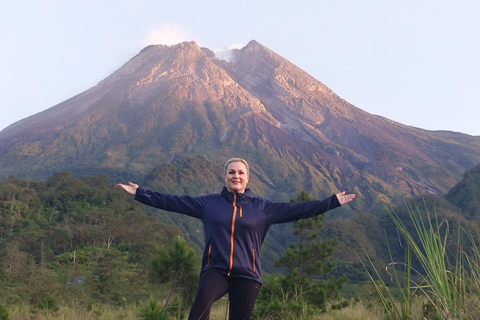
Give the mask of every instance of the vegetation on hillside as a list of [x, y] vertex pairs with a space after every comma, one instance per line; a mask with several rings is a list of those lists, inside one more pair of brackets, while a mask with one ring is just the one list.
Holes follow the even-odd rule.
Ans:
[[[304, 316], [326, 310], [327, 302], [338, 298], [339, 290], [348, 279], [344, 274], [339, 278], [332, 276], [326, 279], [323, 277], [335, 268], [335, 263], [329, 259], [333, 253], [335, 247], [338, 242], [336, 238], [319, 239], [319, 232], [322, 228], [323, 214], [312, 218], [293, 222], [293, 233], [295, 237], [295, 242], [291, 243], [283, 255], [276, 261], [277, 265], [287, 270], [285, 274], [271, 274], [266, 277], [255, 307], [254, 316], [258, 319], [278, 318], [285, 319], [298, 319]], [[295, 199], [291, 199], [291, 203], [303, 202], [313, 200], [303, 189]], [[348, 306], [348, 301], [344, 300], [341, 306]]]
[[[97, 303], [124, 306], [134, 303], [140, 304], [152, 297], [165, 300], [163, 310], [172, 305], [188, 306], [193, 296], [198, 270], [198, 258], [183, 239], [179, 238], [180, 230], [145, 214], [144, 207], [126, 195], [104, 176], [87, 176], [75, 177], [69, 172], [57, 172], [44, 182], [24, 180], [11, 177], [0, 182], [0, 304], [13, 305], [25, 302], [43, 309], [58, 309], [57, 305], [68, 305], [72, 303], [88, 309]], [[317, 304], [321, 307], [325, 305], [325, 291], [317, 292], [320, 286], [307, 289], [305, 285], [312, 277], [329, 271], [333, 266], [328, 264], [328, 268], [306, 273], [298, 279], [303, 286], [291, 289], [311, 290], [310, 297], [320, 297]], [[304, 231], [309, 233], [320, 227], [319, 221]], [[307, 242], [309, 247], [314, 246], [315, 238], [312, 234]], [[330, 255], [332, 250], [325, 248], [322, 258]], [[174, 265], [179, 259], [183, 261], [181, 266]], [[297, 274], [295, 270], [291, 270], [293, 278]], [[189, 168], [195, 167], [195, 163], [190, 163]]]
[[13, 177], [3, 180], [0, 185], [0, 303], [8, 303], [29, 302], [36, 306], [45, 296], [50, 295], [62, 302], [75, 302], [87, 306], [99, 301], [121, 305], [145, 299], [157, 290], [150, 280], [150, 260], [155, 251], [156, 246], [169, 243], [171, 238], [179, 234], [179, 230], [163, 224], [157, 219], [146, 216], [140, 205], [129, 199], [103, 176], [87, 176], [76, 178], [69, 172], [58, 172], [44, 182], [21, 180]]
[[[201, 232], [191, 220], [177, 220], [176, 228], [144, 213], [146, 209], [113, 185], [105, 176], [85, 176], [75, 177], [70, 172], [57, 172], [45, 181], [31, 181], [11, 177], [0, 181], [0, 305], [8, 317], [5, 307], [27, 303], [39, 310], [54, 310], [73, 303], [80, 308], [92, 308], [98, 303], [125, 308], [132, 303], [149, 308], [157, 307], [171, 314], [186, 309], [193, 295], [198, 267], [195, 256], [202, 244], [201, 238], [191, 247], [178, 235]], [[344, 281], [341, 277], [345, 273], [350, 281], [346, 288], [362, 288], [368, 278], [363, 269], [360, 251], [364, 250], [372, 262], [366, 266], [370, 273], [379, 270], [377, 275], [388, 288], [397, 284], [384, 267], [390, 262], [403, 262], [413, 243], [422, 240], [414, 231], [416, 221], [411, 219], [411, 208], [424, 208], [435, 213], [435, 221], [440, 221], [445, 257], [452, 261], [465, 253], [463, 268], [456, 278], [467, 276], [474, 281], [477, 260], [468, 260], [467, 256], [478, 254], [475, 244], [478, 240], [478, 224], [477, 215], [468, 214], [468, 210], [476, 210], [475, 201], [468, 201], [461, 193], [466, 192], [473, 196], [479, 185], [478, 167], [466, 172], [464, 180], [444, 198], [431, 196], [416, 199], [394, 209], [396, 220], [385, 214], [361, 212], [352, 217], [325, 220], [321, 218], [298, 222], [290, 228], [291, 235], [283, 234], [283, 243], [298, 243], [287, 250], [282, 244], [268, 245], [262, 255], [273, 257], [286, 269], [284, 274], [266, 274], [264, 295], [270, 293], [270, 301], [276, 301], [277, 312], [285, 301], [290, 301], [289, 306], [306, 315], [316, 308], [327, 308], [325, 297], [333, 297]], [[172, 166], [160, 166], [147, 177], [147, 185], [176, 192], [190, 193], [200, 188], [191, 173], [202, 169], [210, 183], [203, 186], [202, 192], [215, 192], [215, 188], [220, 184], [215, 165], [205, 166], [202, 158], [193, 158]], [[423, 275], [415, 274], [415, 282], [424, 277], [424, 261], [414, 254], [408, 264]], [[182, 270], [166, 263], [176, 255], [188, 257], [189, 264]], [[313, 263], [308, 257], [317, 249], [323, 250], [313, 260], [320, 261], [334, 253], [329, 263]], [[308, 200], [308, 194], [302, 191], [295, 201]], [[424, 224], [434, 220], [431, 216], [418, 216]], [[317, 243], [317, 232], [321, 239], [339, 239]], [[174, 181], [181, 181], [184, 188], [178, 190]], [[323, 275], [330, 271], [328, 277], [335, 276], [331, 282]], [[407, 272], [404, 268], [397, 273], [402, 277]], [[409, 234], [413, 235], [405, 241], [400, 236]], [[165, 214], [166, 219], [174, 220], [173, 215]], [[328, 304], [329, 309], [342, 305]], [[351, 291], [350, 297], [355, 297], [357, 291]], [[158, 306], [151, 301], [163, 301]], [[405, 231], [397, 232], [402, 225]], [[332, 270], [334, 260], [337, 266]]]

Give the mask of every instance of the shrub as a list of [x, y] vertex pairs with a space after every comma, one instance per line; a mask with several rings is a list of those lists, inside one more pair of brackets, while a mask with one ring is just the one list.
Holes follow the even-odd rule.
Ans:
[[1, 305], [0, 306], [0, 320], [9, 320], [9, 314], [5, 306]]
[[185, 317], [185, 312], [188, 307], [183, 304], [181, 300], [177, 298], [176, 296], [170, 304], [169, 304], [165, 310], [168, 314], [170, 314], [172, 318], [177, 319], [184, 319]]
[[346, 300], [344, 300], [337, 303], [333, 303], [331, 306], [331, 309], [334, 310], [338, 310], [349, 306], [349, 302]]
[[59, 307], [57, 305], [56, 300], [50, 295], [46, 295], [48, 296], [43, 297], [38, 306], [39, 309], [54, 311], [58, 311]]
[[153, 299], [150, 299], [146, 305], [141, 308], [139, 315], [140, 319], [145, 320], [167, 320], [169, 319], [169, 315], [163, 309], [160, 305], [157, 300]]

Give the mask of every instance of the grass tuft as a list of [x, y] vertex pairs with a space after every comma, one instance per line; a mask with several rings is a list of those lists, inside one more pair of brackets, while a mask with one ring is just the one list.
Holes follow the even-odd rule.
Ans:
[[[367, 257], [369, 264], [373, 267], [374, 273], [366, 271], [375, 287], [376, 291], [389, 319], [412, 319], [412, 305], [414, 296], [421, 295], [426, 300], [423, 305], [423, 317], [431, 319], [480, 319], [480, 251], [476, 245], [474, 235], [468, 232], [459, 224], [456, 242], [456, 251], [452, 255], [448, 250], [447, 245], [449, 241], [450, 231], [449, 222], [445, 219], [440, 221], [433, 206], [432, 212], [424, 202], [424, 209], [407, 205], [410, 221], [413, 227], [410, 231], [395, 212], [387, 212], [407, 244], [405, 262], [401, 263], [391, 261], [387, 269], [391, 274], [395, 287], [387, 287], [371, 260]], [[462, 245], [462, 236], [466, 236], [472, 245], [471, 250], [467, 253]], [[419, 262], [423, 270], [416, 271], [412, 266], [412, 254]], [[397, 271], [397, 266], [403, 266], [403, 277]], [[399, 305], [397, 308], [393, 292], [397, 292]]]

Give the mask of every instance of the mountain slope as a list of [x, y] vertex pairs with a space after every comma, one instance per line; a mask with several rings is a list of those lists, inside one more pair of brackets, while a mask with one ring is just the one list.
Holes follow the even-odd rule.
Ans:
[[[251, 185], [256, 194], [287, 201], [303, 188], [315, 197], [321, 197], [340, 189], [350, 189], [361, 196], [355, 205], [357, 209], [368, 209], [385, 202], [393, 202], [405, 197], [426, 193], [443, 194], [459, 181], [464, 171], [480, 163], [480, 138], [452, 132], [433, 132], [403, 125], [368, 113], [349, 104], [316, 79], [256, 41], [251, 41], [246, 47], [233, 51], [230, 61], [217, 59], [211, 51], [190, 41], [173, 46], [149, 46], [111, 75], [92, 88], [43, 112], [20, 121], [0, 132], [0, 177], [14, 175], [23, 178], [42, 179], [57, 171], [71, 171], [77, 174], [105, 174], [115, 179], [140, 181], [155, 168], [181, 158], [200, 156], [217, 164], [218, 174], [222, 175], [221, 163], [233, 156], [246, 157], [252, 164]], [[196, 179], [203, 181], [200, 172]]]
[[465, 172], [463, 179], [448, 192], [445, 197], [448, 201], [454, 204], [461, 209], [463, 215], [469, 220], [480, 220], [480, 201], [478, 196], [480, 193], [480, 166], [477, 166]]

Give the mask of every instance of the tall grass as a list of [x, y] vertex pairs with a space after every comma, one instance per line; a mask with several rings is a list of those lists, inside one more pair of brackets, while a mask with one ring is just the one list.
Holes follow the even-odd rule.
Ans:
[[[411, 307], [413, 296], [422, 295], [427, 301], [426, 306], [431, 306], [434, 310], [435, 315], [428, 315], [444, 319], [480, 319], [480, 251], [475, 243], [475, 237], [459, 224], [456, 241], [455, 252], [448, 252], [447, 245], [450, 240], [450, 226], [446, 218], [440, 222], [434, 207], [432, 213], [424, 202], [424, 209], [407, 205], [408, 214], [413, 227], [410, 231], [395, 212], [389, 212], [390, 217], [407, 243], [405, 262], [392, 262], [388, 267], [394, 280], [395, 286], [389, 287], [380, 279], [380, 275], [369, 258], [370, 264], [373, 268], [373, 273], [367, 272], [375, 287], [387, 315], [391, 319], [412, 319]], [[467, 253], [464, 249], [462, 240], [465, 236], [472, 244], [472, 248]], [[421, 270], [415, 270], [412, 266], [412, 254], [416, 258], [421, 266]], [[395, 270], [399, 265], [403, 265], [403, 277]], [[395, 306], [396, 301], [401, 306]], [[397, 292], [396, 296], [393, 291]]]
[[60, 306], [57, 311], [46, 311], [35, 308], [26, 304], [9, 306], [8, 310], [10, 314], [10, 320], [24, 320], [28, 319], [43, 320], [138, 320], [139, 308], [136, 306], [116, 307], [104, 304], [96, 304], [90, 308], [70, 306]]
[[[412, 291], [410, 287], [411, 277], [411, 252], [407, 247], [405, 263], [401, 264], [393, 262], [387, 266], [387, 270], [390, 269], [391, 275], [395, 285], [393, 289], [388, 287], [382, 279], [380, 273], [367, 255], [367, 258], [374, 271], [374, 275], [368, 272], [366, 272], [373, 284], [381, 304], [384, 306], [384, 311], [389, 319], [398, 319], [407, 320], [412, 318]], [[397, 265], [404, 265], [403, 279], [397, 270]], [[390, 255], [391, 262], [393, 260], [391, 254]], [[389, 252], [391, 252], [389, 247]]]
[[[140, 320], [139, 312], [141, 312], [142, 306], [137, 306], [133, 305], [125, 307], [117, 307], [100, 304], [98, 304], [89, 309], [80, 307], [76, 308], [64, 306], [60, 306], [56, 312], [38, 312], [27, 305], [9, 306], [10, 320], [23, 320], [27, 319], [44, 320]], [[332, 310], [328, 312], [312, 314], [301, 319], [305, 320], [383, 320], [383, 309], [380, 305], [366, 306], [361, 303], [352, 303], [348, 306], [339, 310]], [[226, 299], [219, 304], [214, 304], [210, 317], [211, 320], [223, 320], [228, 319], [226, 305]]]

